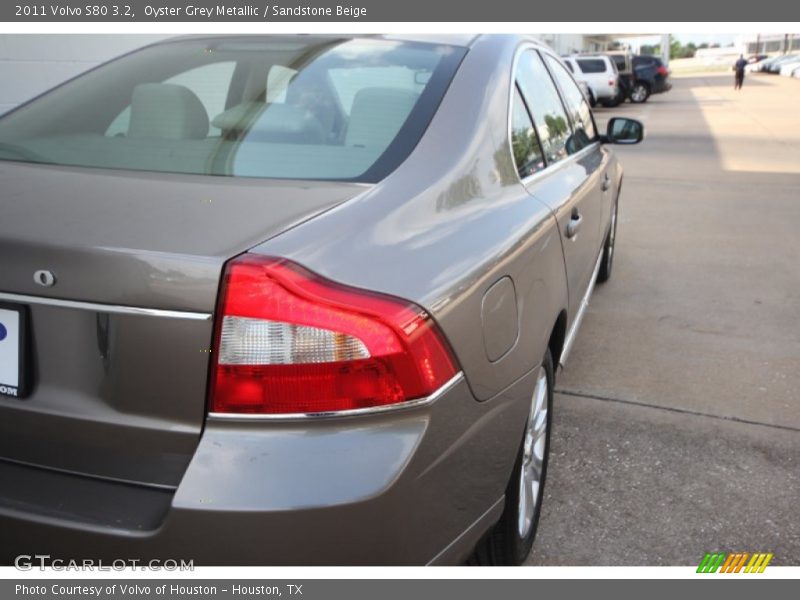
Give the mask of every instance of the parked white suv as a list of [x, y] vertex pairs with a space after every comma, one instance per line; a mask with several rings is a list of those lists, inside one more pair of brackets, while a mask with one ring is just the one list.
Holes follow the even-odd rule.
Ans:
[[562, 59], [578, 81], [586, 82], [590, 92], [590, 102], [593, 106], [598, 102], [605, 106], [615, 106], [620, 103], [620, 98], [617, 67], [609, 57], [604, 55], [571, 55]]

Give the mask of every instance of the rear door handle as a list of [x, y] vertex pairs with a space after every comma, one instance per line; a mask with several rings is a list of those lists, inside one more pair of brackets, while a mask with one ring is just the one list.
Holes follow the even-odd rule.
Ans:
[[609, 189], [610, 185], [610, 179], [607, 173], [604, 176], [603, 183], [602, 181], [601, 189], [602, 191], [606, 191]]
[[582, 223], [583, 219], [582, 215], [576, 211], [573, 211], [571, 218], [567, 225], [566, 234], [567, 238], [573, 238], [578, 232]]

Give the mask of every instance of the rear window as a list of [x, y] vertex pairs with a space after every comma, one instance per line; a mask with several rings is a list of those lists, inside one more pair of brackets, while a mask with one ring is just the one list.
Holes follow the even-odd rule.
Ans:
[[607, 70], [605, 61], [601, 59], [577, 59], [576, 61], [580, 68], [583, 73], [603, 73]]
[[634, 56], [633, 59], [633, 66], [661, 66], [662, 64], [660, 59], [656, 57], [646, 56]]
[[0, 118], [0, 160], [7, 160], [89, 167], [228, 176], [340, 180], [372, 182], [382, 179], [407, 157], [428, 125], [466, 50], [444, 45], [370, 39], [295, 37], [252, 37], [175, 41], [150, 47], [107, 64]]

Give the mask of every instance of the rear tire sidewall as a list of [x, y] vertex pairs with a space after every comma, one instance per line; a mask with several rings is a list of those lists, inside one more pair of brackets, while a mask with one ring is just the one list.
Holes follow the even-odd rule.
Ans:
[[529, 532], [524, 538], [520, 537], [518, 522], [520, 510], [519, 491], [524, 449], [524, 435], [518, 451], [510, 481], [506, 490], [506, 498], [504, 512], [487, 541], [488, 557], [480, 562], [496, 565], [520, 565], [528, 558], [537, 532], [545, 486], [550, 447], [550, 441], [552, 426], [552, 415], [554, 380], [554, 366], [549, 348], [542, 363], [547, 376], [547, 409], [545, 443], [539, 487], [532, 521]]

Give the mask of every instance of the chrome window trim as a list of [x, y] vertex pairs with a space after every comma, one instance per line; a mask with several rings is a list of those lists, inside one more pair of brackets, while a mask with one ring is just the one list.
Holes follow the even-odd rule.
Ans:
[[207, 321], [211, 319], [212, 313], [159, 309], [78, 301], [0, 292], [0, 300], [5, 301], [26, 304], [42, 305], [63, 308], [85, 310], [104, 313], [141, 316], [161, 318], [181, 319]]
[[[596, 140], [578, 152], [554, 164], [548, 164], [543, 170], [523, 178], [519, 175], [513, 153], [512, 134], [512, 117], [514, 93], [516, 86], [516, 72], [521, 54], [528, 50], [532, 50], [551, 54], [545, 49], [531, 42], [523, 42], [516, 49], [512, 64], [507, 107], [507, 144], [515, 169], [516, 176], [522, 185], [526, 186], [557, 172], [566, 165], [575, 162], [600, 146], [600, 141]], [[555, 82], [553, 84], [561, 99], [561, 91]], [[536, 128], [536, 124], [531, 115], [531, 120]], [[594, 123], [594, 116], [592, 112], [592, 118]], [[543, 63], [546, 70], [547, 65]], [[595, 122], [595, 131], [597, 127]]]
[[429, 396], [422, 398], [391, 405], [349, 410], [306, 413], [265, 414], [242, 414], [209, 412], [208, 421], [244, 421], [248, 422], [271, 421], [292, 421], [314, 419], [323, 419], [353, 417], [403, 411], [414, 408], [431, 405], [442, 396], [453, 388], [464, 379], [463, 371], [459, 372]]

